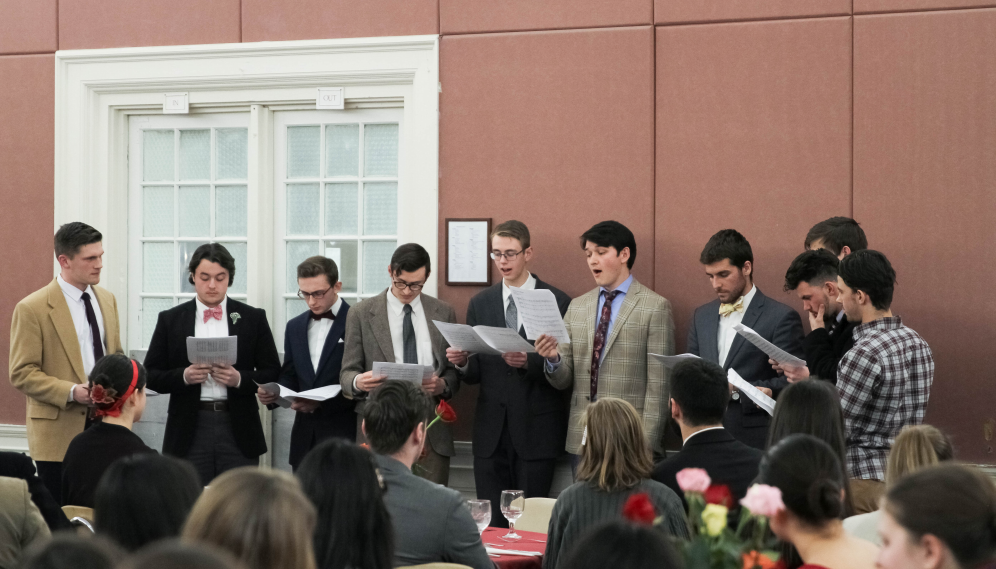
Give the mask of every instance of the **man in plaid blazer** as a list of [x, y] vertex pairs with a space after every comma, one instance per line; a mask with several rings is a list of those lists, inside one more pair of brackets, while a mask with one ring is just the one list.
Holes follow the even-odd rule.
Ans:
[[562, 390], [572, 388], [566, 450], [573, 455], [579, 455], [583, 438], [582, 417], [588, 405], [598, 397], [615, 397], [630, 402], [642, 416], [645, 433], [654, 450], [661, 451], [662, 435], [668, 412], [669, 391], [664, 366], [648, 357], [648, 352], [667, 355], [674, 354], [674, 329], [670, 302], [635, 280], [630, 273], [636, 257], [635, 238], [629, 229], [614, 220], [598, 223], [583, 234], [580, 240], [590, 269], [598, 287], [571, 302], [564, 320], [572, 342], [558, 345], [554, 338], [542, 334], [534, 344], [538, 353], [547, 359], [545, 374], [551, 385]]

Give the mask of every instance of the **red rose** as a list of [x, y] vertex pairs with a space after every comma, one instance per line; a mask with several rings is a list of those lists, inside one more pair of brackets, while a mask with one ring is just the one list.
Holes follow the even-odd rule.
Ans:
[[657, 515], [653, 505], [646, 493], [637, 493], [630, 496], [625, 503], [622, 514], [624, 518], [638, 524], [653, 525]]
[[711, 485], [704, 494], [704, 498], [707, 504], [717, 504], [728, 508], [732, 507], [733, 499], [730, 489], [727, 485]]
[[457, 415], [451, 406], [445, 401], [441, 400], [438, 405], [435, 411], [436, 415], [444, 422], [450, 423], [456, 421]]

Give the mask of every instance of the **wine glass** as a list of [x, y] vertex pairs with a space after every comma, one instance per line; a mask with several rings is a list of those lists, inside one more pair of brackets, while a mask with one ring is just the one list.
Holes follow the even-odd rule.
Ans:
[[467, 502], [471, 515], [478, 527], [479, 533], [483, 534], [483, 532], [488, 526], [492, 517], [490, 500], [468, 500]]
[[524, 491], [520, 490], [503, 490], [501, 496], [501, 501], [500, 506], [502, 515], [509, 521], [509, 532], [505, 535], [500, 537], [506, 540], [517, 540], [523, 537], [515, 532], [514, 523], [523, 513], [525, 505]]

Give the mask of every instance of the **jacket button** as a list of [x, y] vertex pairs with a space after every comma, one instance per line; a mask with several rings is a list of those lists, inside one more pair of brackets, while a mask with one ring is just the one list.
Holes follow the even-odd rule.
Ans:
[[506, 375], [509, 376], [513, 375], [512, 374], [511, 370], [510, 372], [509, 370]]

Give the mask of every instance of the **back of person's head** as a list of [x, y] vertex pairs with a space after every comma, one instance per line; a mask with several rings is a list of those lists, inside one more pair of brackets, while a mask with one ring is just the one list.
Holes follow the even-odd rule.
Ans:
[[397, 247], [391, 257], [390, 268], [393, 275], [397, 276], [402, 272], [413, 273], [424, 267], [426, 271], [425, 277], [427, 278], [431, 273], [431, 259], [429, 253], [420, 245], [416, 243], [408, 243]]
[[289, 473], [252, 467], [243, 467], [226, 472], [214, 480], [197, 501], [182, 531], [184, 541], [204, 542], [220, 547], [236, 556], [250, 569], [315, 569], [312, 539], [316, 522], [316, 509], [303, 493], [297, 480]]
[[891, 307], [896, 279], [896, 273], [885, 255], [875, 250], [862, 250], [851, 254], [840, 261], [838, 271], [839, 276], [846, 286], [856, 291], [863, 291], [869, 298], [873, 306], [879, 310], [886, 310]]
[[831, 251], [834, 256], [839, 256], [845, 247], [849, 248], [851, 252], [867, 249], [868, 245], [867, 239], [863, 230], [855, 220], [847, 217], [832, 217], [813, 226], [809, 231], [805, 239], [804, 247], [809, 250], [816, 244]]
[[68, 532], [63, 532], [55, 535], [52, 539], [29, 548], [19, 560], [18, 569], [112, 569], [122, 554], [115, 545], [97, 536], [84, 537]]
[[786, 273], [784, 287], [784, 291], [788, 292], [797, 289], [800, 283], [804, 282], [815, 287], [821, 287], [828, 281], [836, 284], [839, 261], [836, 256], [824, 249], [817, 249], [804, 252], [794, 259]]
[[526, 225], [520, 221], [516, 220], [508, 220], [496, 226], [493, 230], [490, 237], [504, 237], [518, 240], [523, 250], [527, 249], [531, 246], [530, 235], [529, 231]]
[[314, 535], [314, 547], [318, 569], [342, 569], [362, 567], [366, 569], [391, 569], [393, 561], [393, 527], [383, 499], [383, 490], [373, 455], [369, 451], [343, 439], [333, 438], [319, 444], [305, 456], [296, 473], [301, 483], [303, 491], [317, 509], [317, 523]]
[[406, 381], [389, 380], [372, 392], [362, 412], [365, 433], [372, 450], [378, 454], [389, 455], [396, 453], [402, 448], [418, 425], [426, 420], [432, 408], [431, 401], [422, 389], [418, 386]]
[[104, 415], [119, 416], [123, 406], [145, 388], [147, 379], [146, 371], [143, 365], [122, 354], [116, 353], [106, 355], [96, 362], [89, 375], [88, 382], [93, 403], [98, 416]]
[[996, 488], [990, 478], [976, 468], [952, 463], [946, 463], [918, 470], [896, 481], [887, 492], [883, 508], [909, 535], [911, 542], [918, 542], [928, 535], [933, 535], [949, 548], [961, 568], [974, 568], [996, 559]]
[[624, 249], [629, 248], [629, 257], [627, 261], [627, 268], [631, 270], [634, 265], [637, 253], [635, 237], [631, 231], [624, 225], [616, 221], [603, 221], [593, 226], [582, 234], [580, 238], [580, 245], [583, 250], [588, 242], [598, 247], [614, 248], [618, 256]]
[[244, 569], [244, 565], [227, 552], [215, 547], [206, 544], [184, 543], [175, 539], [161, 542], [142, 549], [143, 550], [125, 559], [116, 569]]
[[844, 497], [846, 474], [836, 452], [823, 441], [810, 435], [796, 434], [787, 437], [766, 451], [759, 465], [758, 482], [776, 487], [780, 490], [785, 507], [803, 523], [814, 528], [820, 528], [830, 521], [842, 518], [846, 513]]
[[945, 434], [935, 427], [928, 425], [910, 425], [903, 428], [895, 439], [889, 454], [886, 472], [886, 484], [890, 486], [904, 476], [923, 468], [954, 459], [954, 450], [951, 441]]
[[709, 265], [728, 259], [733, 266], [741, 268], [749, 261], [753, 267], [754, 260], [751, 246], [745, 237], [734, 229], [724, 229], [713, 235], [708, 241], [700, 255], [700, 264]]
[[159, 540], [178, 536], [185, 521], [202, 490], [198, 474], [188, 462], [172, 457], [149, 453], [142, 453], [121, 458], [112, 463], [102, 476], [94, 493], [94, 514], [97, 532], [113, 540], [128, 551], [135, 551], [147, 544]]
[[690, 427], [694, 427], [721, 424], [729, 402], [729, 390], [727, 377], [722, 368], [715, 363], [702, 359], [690, 359], [679, 363], [672, 369], [670, 382], [671, 390], [671, 397], [681, 410], [683, 423]]
[[664, 533], [655, 527], [638, 525], [625, 521], [612, 521], [595, 527], [588, 531], [568, 555], [562, 566], [572, 569], [603, 569], [607, 568], [628, 569], [681, 569], [683, 565], [680, 555]]
[[606, 397], [599, 399], [586, 409], [583, 422], [586, 433], [576, 477], [578, 481], [592, 482], [601, 489], [608, 492], [631, 488], [649, 476], [653, 466], [652, 457], [642, 426], [642, 419], [631, 404], [621, 399]]
[[102, 234], [97, 230], [88, 224], [80, 222], [70, 222], [59, 227], [54, 238], [54, 249], [56, 258], [64, 255], [71, 259], [75, 257], [83, 246], [102, 241]]

